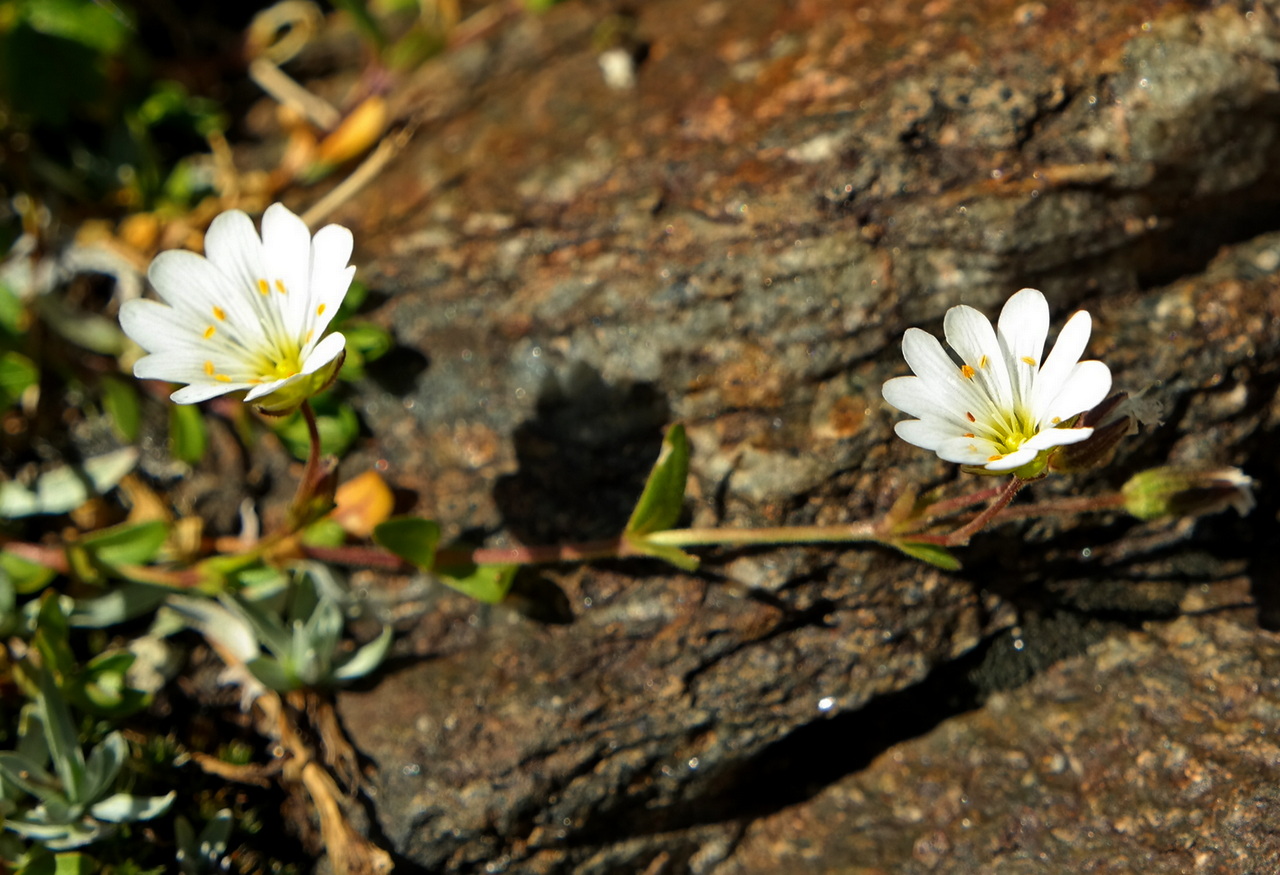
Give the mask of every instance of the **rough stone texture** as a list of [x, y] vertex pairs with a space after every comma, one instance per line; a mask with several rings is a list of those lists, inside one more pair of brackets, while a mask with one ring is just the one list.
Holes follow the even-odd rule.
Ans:
[[[1165, 423], [1130, 441], [1107, 470], [1037, 485], [1039, 496], [1112, 488], [1137, 469], [1171, 460], [1240, 464], [1264, 486], [1253, 516], [1142, 526], [1110, 518], [1006, 528], [981, 535], [952, 575], [876, 550], [782, 549], [715, 553], [698, 576], [638, 562], [552, 570], [522, 579], [512, 605], [487, 610], [417, 581], [368, 580], [407, 616], [400, 661], [374, 686], [338, 701], [354, 741], [376, 766], [374, 818], [405, 866], [435, 872], [912, 871], [1046, 866], [1041, 851], [1099, 871], [1188, 871], [1203, 850], [1209, 871], [1255, 871], [1280, 846], [1270, 831], [1266, 733], [1275, 643], [1252, 625], [1280, 620], [1266, 535], [1275, 525], [1280, 240], [1275, 142], [1280, 129], [1276, 6], [1264, 3], [726, 2], [655, 0], [632, 11], [571, 0], [542, 17], [520, 17], [419, 72], [396, 92], [398, 110], [420, 126], [411, 148], [336, 219], [355, 228], [363, 271], [403, 349], [359, 393], [370, 435], [350, 470], [374, 461], [456, 537], [532, 543], [618, 531], [670, 420], [687, 423], [695, 451], [688, 513], [696, 525], [833, 523], [883, 511], [905, 484], [971, 480], [893, 437], [880, 383], [905, 371], [896, 344], [907, 325], [936, 329], [946, 308], [962, 301], [991, 310], [1021, 285], [1044, 288], [1060, 317], [1082, 305], [1096, 316], [1092, 353], [1110, 363], [1118, 386], [1159, 400]], [[644, 51], [634, 92], [609, 91], [596, 64], [602, 34], [622, 29]], [[1049, 667], [1041, 681], [906, 743]], [[1223, 611], [1221, 623], [1161, 626], [1185, 611]], [[1051, 669], [1092, 642], [1090, 656]]]

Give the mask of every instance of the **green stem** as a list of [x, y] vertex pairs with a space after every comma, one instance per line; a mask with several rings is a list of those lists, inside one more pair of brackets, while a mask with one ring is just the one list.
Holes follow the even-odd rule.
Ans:
[[882, 540], [879, 535], [880, 527], [875, 521], [822, 526], [788, 526], [741, 529], [696, 528], [667, 530], [646, 535], [645, 540], [653, 544], [681, 547], [700, 546], [735, 546], [813, 543], [850, 543]]

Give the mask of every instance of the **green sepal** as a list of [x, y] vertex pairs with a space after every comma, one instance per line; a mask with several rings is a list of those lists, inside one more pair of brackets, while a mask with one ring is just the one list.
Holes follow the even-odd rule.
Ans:
[[375, 543], [402, 559], [423, 570], [431, 570], [434, 564], [436, 551], [440, 538], [440, 527], [436, 522], [418, 517], [405, 516], [389, 519], [375, 527], [372, 536]]
[[519, 566], [511, 564], [478, 565], [468, 564], [435, 569], [435, 574], [448, 586], [480, 602], [494, 604], [502, 602], [506, 597], [515, 579]]
[[885, 542], [910, 557], [947, 571], [957, 571], [961, 568], [961, 564], [950, 551], [940, 545], [916, 541], [898, 540]]

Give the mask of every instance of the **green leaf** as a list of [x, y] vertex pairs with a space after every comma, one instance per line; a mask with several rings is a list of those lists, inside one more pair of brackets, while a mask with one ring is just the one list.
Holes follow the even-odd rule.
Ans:
[[495, 604], [504, 600], [514, 581], [519, 566], [508, 564], [500, 565], [460, 565], [436, 569], [434, 573], [448, 586], [480, 602]]
[[38, 382], [40, 376], [38, 367], [30, 358], [15, 351], [8, 351], [0, 355], [0, 399], [5, 407], [10, 406], [18, 401], [23, 393]]
[[[359, 419], [354, 410], [346, 404], [317, 401], [312, 404], [317, 414], [316, 418], [322, 454], [342, 456], [359, 435], [360, 427]], [[272, 428], [292, 455], [299, 460], [306, 460], [310, 448], [310, 438], [305, 420], [300, 412], [293, 412]]]
[[374, 541], [388, 551], [423, 570], [430, 570], [434, 564], [436, 550], [440, 537], [440, 528], [436, 522], [420, 518], [407, 516], [389, 519], [375, 527], [372, 536]]
[[37, 702], [38, 710], [44, 725], [53, 766], [62, 782], [66, 797], [72, 804], [87, 802], [84, 796], [86, 785], [86, 764], [70, 710], [50, 671], [42, 666], [38, 673], [40, 693]]
[[634, 552], [665, 561], [685, 571], [693, 571], [697, 569], [700, 563], [699, 558], [673, 545], [651, 543], [647, 538], [636, 538], [627, 536], [628, 543]]
[[117, 5], [96, 3], [91, 0], [40, 0], [33, 3], [23, 4], [26, 22], [37, 31], [81, 44], [104, 54], [114, 54], [122, 48], [131, 35], [132, 25]]
[[114, 585], [100, 597], [76, 600], [69, 619], [71, 626], [78, 628], [104, 628], [116, 625], [146, 614], [156, 609], [173, 590], [154, 584], [131, 581], [126, 581]]
[[17, 593], [30, 594], [40, 591], [56, 576], [56, 572], [45, 566], [29, 561], [10, 552], [0, 552], [0, 570], [10, 578]]
[[380, 635], [357, 650], [333, 671], [333, 680], [338, 681], [347, 681], [357, 679], [369, 673], [382, 663], [393, 639], [393, 632], [391, 626], [384, 626]]
[[301, 533], [302, 541], [306, 546], [329, 547], [337, 547], [343, 545], [346, 540], [346, 531], [340, 523], [330, 517], [324, 517], [306, 527]]
[[176, 797], [176, 791], [171, 791], [164, 796], [156, 797], [133, 796], [126, 793], [117, 793], [90, 807], [90, 814], [96, 819], [113, 823], [120, 823], [151, 819], [166, 812]]
[[82, 504], [94, 495], [102, 494], [114, 487], [137, 464], [138, 450], [132, 446], [86, 460], [80, 467], [62, 466], [41, 473], [31, 489], [13, 480], [0, 484], [0, 517], [15, 518], [39, 514], [57, 514], [69, 512]]
[[383, 356], [394, 347], [394, 340], [391, 334], [382, 328], [369, 324], [348, 325], [341, 327], [346, 340], [346, 357], [340, 372], [342, 378], [348, 380], [361, 379], [365, 374], [364, 365]]
[[208, 442], [207, 427], [200, 409], [194, 405], [183, 405], [173, 404], [170, 409], [169, 434], [171, 454], [176, 458], [190, 465], [195, 465], [204, 457]]
[[940, 545], [902, 540], [895, 540], [888, 543], [908, 556], [947, 571], [956, 571], [961, 568], [961, 564], [950, 551]]
[[156, 520], [137, 524], [124, 524], [92, 533], [80, 539], [77, 545], [87, 552], [98, 562], [108, 567], [145, 564], [154, 558], [167, 540], [169, 533], [169, 526], [165, 521]]
[[102, 378], [103, 409], [110, 418], [114, 429], [119, 437], [127, 443], [136, 443], [140, 432], [141, 408], [139, 397], [133, 382], [114, 375], [109, 375]]
[[688, 475], [689, 453], [686, 434], [682, 425], [676, 424], [669, 428], [657, 461], [651, 471], [640, 498], [625, 529], [625, 534], [630, 538], [668, 529], [676, 523], [683, 508], [684, 493]]

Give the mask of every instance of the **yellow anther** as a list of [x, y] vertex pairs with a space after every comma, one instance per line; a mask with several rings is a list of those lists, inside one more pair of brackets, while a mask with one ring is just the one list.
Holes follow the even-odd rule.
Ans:
[[979, 368], [984, 369], [988, 367], [989, 362], [989, 358], [985, 354], [981, 356], [978, 365]]
[[314, 330], [309, 330], [305, 336], [303, 342], [304, 346], [310, 343], [314, 335]]
[[966, 364], [960, 367], [963, 376], [967, 379], [972, 379], [975, 373], [975, 369]]
[[1003, 456], [999, 454], [990, 456], [986, 461], [991, 462], [997, 461], [1003, 458]]
[[317, 316], [322, 316], [327, 309], [327, 305], [323, 303], [318, 305], [316, 312]]
[[282, 280], [276, 278], [275, 282], [275, 286], [278, 292], [283, 295], [287, 294], [286, 288]]
[[966, 415], [967, 419], [971, 422], [976, 422], [976, 417], [970, 412], [966, 411]]
[[213, 316], [220, 321], [225, 321], [226, 317], [225, 311], [221, 308], [217, 306], [212, 307]]
[[217, 329], [211, 325], [205, 329], [203, 335], [205, 339], [209, 339], [213, 337]]
[[257, 286], [260, 293], [265, 296], [269, 294], [270, 289], [269, 285], [265, 279], [258, 279]]
[[204, 361], [204, 370], [206, 374], [210, 376], [214, 375], [215, 371], [214, 364], [210, 361]]
[[1032, 357], [1026, 356], [1021, 357], [1021, 361], [1030, 366], [1035, 366], [1036, 362]]

